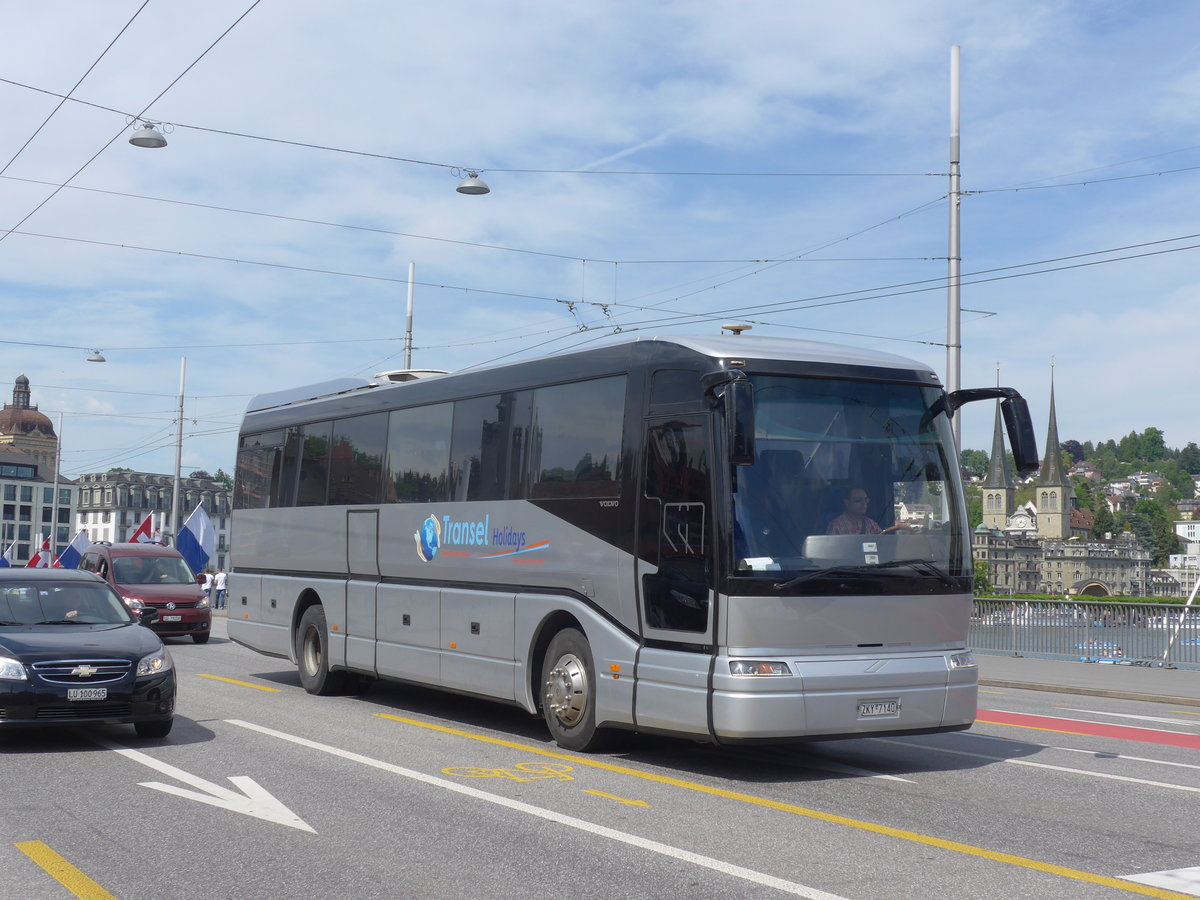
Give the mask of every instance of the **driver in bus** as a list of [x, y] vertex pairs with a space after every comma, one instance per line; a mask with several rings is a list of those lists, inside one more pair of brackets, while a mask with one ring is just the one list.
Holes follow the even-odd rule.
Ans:
[[907, 529], [906, 525], [898, 523], [887, 528], [882, 528], [866, 514], [870, 498], [866, 491], [860, 487], [853, 486], [846, 489], [842, 497], [844, 511], [828, 523], [827, 533], [832, 535], [885, 534]]

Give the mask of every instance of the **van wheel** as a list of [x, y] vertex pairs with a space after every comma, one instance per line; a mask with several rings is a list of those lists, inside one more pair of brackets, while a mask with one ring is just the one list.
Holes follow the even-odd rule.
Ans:
[[579, 751], [598, 750], [608, 735], [595, 725], [595, 700], [596, 678], [590, 646], [585, 636], [578, 629], [568, 628], [557, 633], [550, 643], [543, 663], [540, 696], [544, 718], [555, 741], [561, 748]]
[[344, 688], [345, 672], [330, 672], [328, 658], [328, 631], [326, 617], [322, 606], [316, 605], [307, 609], [302, 616], [296, 638], [296, 652], [300, 680], [306, 691], [312, 694], [327, 695], [340, 693]]
[[195, 644], [203, 644], [208, 642], [210, 634], [206, 632], [207, 633], [196, 633], [191, 636]]

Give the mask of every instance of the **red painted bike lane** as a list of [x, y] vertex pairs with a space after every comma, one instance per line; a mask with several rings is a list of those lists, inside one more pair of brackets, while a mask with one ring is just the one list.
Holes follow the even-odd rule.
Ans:
[[990, 724], [1081, 735], [1104, 737], [1200, 750], [1200, 735], [1120, 725], [1116, 725], [1036, 715], [1021, 714], [992, 710], [978, 709], [976, 722], [980, 724]]

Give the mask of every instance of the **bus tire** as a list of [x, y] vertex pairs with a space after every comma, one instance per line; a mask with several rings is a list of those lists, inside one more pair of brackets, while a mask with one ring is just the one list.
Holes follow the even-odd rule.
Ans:
[[595, 724], [595, 699], [596, 677], [590, 645], [582, 632], [574, 628], [567, 628], [557, 633], [550, 641], [543, 663], [539, 694], [544, 717], [555, 743], [565, 749], [579, 751], [597, 750], [606, 736]]
[[301, 684], [308, 693], [319, 695], [328, 695], [340, 693], [344, 687], [345, 672], [330, 672], [328, 656], [328, 631], [326, 617], [322, 606], [315, 605], [308, 608], [302, 615], [296, 637], [296, 653]]

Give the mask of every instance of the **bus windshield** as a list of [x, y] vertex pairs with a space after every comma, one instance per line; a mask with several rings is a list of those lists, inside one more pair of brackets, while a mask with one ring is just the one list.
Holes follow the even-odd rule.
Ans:
[[918, 385], [759, 375], [750, 377], [755, 389], [755, 463], [734, 469], [732, 575], [768, 584], [772, 590], [793, 593], [828, 593], [834, 581], [843, 593], [959, 592], [969, 590], [970, 556], [965, 511], [961, 504], [948, 417], [929, 413], [941, 391]]

